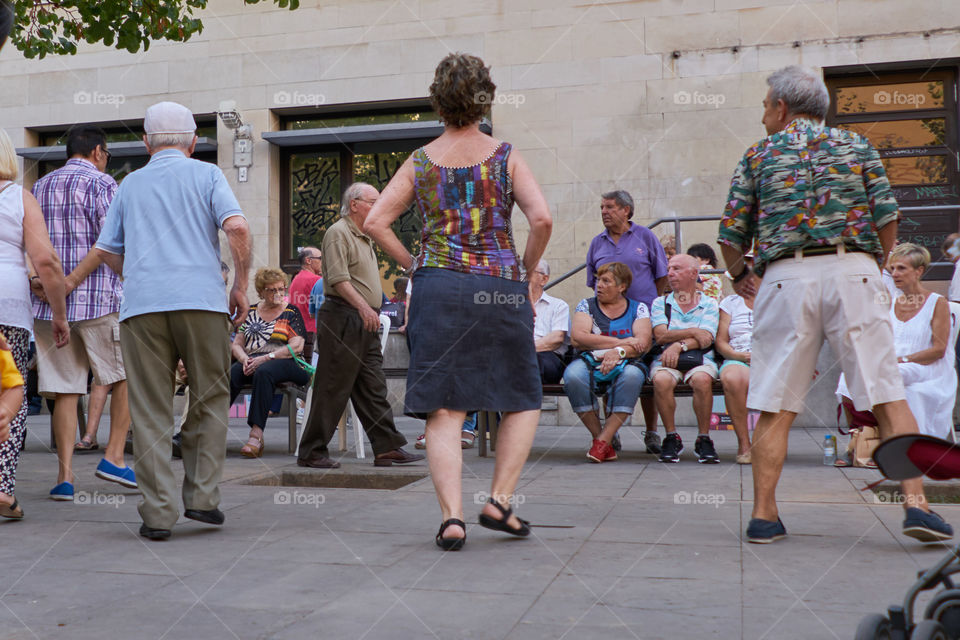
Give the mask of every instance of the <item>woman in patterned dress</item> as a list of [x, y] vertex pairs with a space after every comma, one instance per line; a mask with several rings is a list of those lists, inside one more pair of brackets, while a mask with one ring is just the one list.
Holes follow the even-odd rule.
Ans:
[[[494, 99], [495, 86], [482, 60], [466, 54], [450, 54], [439, 63], [430, 92], [432, 106], [444, 123], [444, 134], [412, 154], [389, 183], [366, 220], [364, 230], [405, 268], [414, 269], [409, 329], [411, 355], [405, 400], [406, 414], [426, 418], [427, 453], [443, 521], [435, 543], [447, 551], [462, 548], [466, 537], [462, 506], [460, 429], [467, 413], [480, 410], [502, 412], [491, 494], [479, 517], [481, 526], [520, 536], [529, 535], [529, 524], [513, 515], [514, 493], [535, 434], [542, 395], [533, 337], [533, 312], [525, 284], [526, 273], [534, 269], [545, 249], [552, 225], [550, 210], [528, 166], [511, 145], [480, 132], [479, 124]], [[423, 222], [420, 256], [413, 258], [389, 227], [414, 201]], [[515, 202], [529, 222], [530, 230], [522, 260], [515, 247], [510, 216]]]
[[[0, 332], [8, 344], [21, 375], [26, 378], [29, 335], [34, 326], [28, 272], [23, 253], [30, 258], [53, 312], [53, 331], [57, 349], [69, 343], [69, 328], [66, 318], [65, 282], [61, 263], [51, 244], [41, 209], [33, 195], [13, 182], [18, 178], [17, 160], [12, 142], [5, 132], [0, 128], [0, 284]], [[0, 517], [19, 519], [23, 517], [23, 511], [14, 495], [16, 470], [26, 433], [27, 404], [22, 399], [19, 410], [9, 423], [9, 437], [0, 443]]]

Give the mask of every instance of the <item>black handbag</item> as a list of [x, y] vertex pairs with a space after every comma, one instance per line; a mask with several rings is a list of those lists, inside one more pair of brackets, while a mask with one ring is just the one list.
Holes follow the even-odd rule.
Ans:
[[[691, 348], [679, 354], [676, 369], [682, 372], [686, 372], [704, 364], [704, 357], [706, 353], [710, 352], [713, 348]], [[665, 348], [663, 345], [656, 344], [645, 356], [645, 360], [652, 364], [653, 360], [662, 354]], [[664, 311], [667, 319], [668, 329], [671, 316], [672, 306], [667, 305], [665, 300]]]

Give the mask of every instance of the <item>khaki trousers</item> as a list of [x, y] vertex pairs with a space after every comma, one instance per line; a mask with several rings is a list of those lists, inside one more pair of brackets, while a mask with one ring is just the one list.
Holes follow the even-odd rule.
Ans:
[[134, 445], [135, 470], [143, 499], [138, 508], [143, 521], [148, 527], [170, 529], [179, 517], [175, 478], [171, 465], [171, 443], [174, 421], [172, 399], [175, 391], [176, 366], [179, 359], [183, 360], [190, 383], [191, 393], [188, 415], [182, 430], [182, 451], [184, 470], [182, 497], [184, 508], [203, 510], [216, 509], [220, 500], [219, 485], [225, 455], [229, 397], [229, 320], [225, 314], [206, 311], [186, 310], [144, 314], [129, 318], [120, 323], [120, 336], [127, 376]]

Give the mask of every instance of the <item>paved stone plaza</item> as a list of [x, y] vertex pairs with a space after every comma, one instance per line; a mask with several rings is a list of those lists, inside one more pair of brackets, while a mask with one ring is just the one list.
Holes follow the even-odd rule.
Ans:
[[[580, 427], [541, 427], [519, 489], [520, 514], [536, 526], [530, 540], [509, 539], [475, 525], [480, 500], [488, 489], [494, 461], [466, 450], [464, 481], [468, 543], [462, 552], [442, 554], [432, 540], [441, 519], [428, 476], [396, 490], [259, 486], [244, 482], [298, 472], [286, 449], [285, 417], [270, 420], [265, 458], [247, 461], [237, 455], [247, 430], [243, 420], [232, 420], [222, 504], [228, 520], [222, 530], [182, 519], [169, 542], [149, 542], [138, 536], [137, 494], [93, 477], [98, 455], [77, 456], [76, 503], [55, 503], [46, 497], [55, 480], [55, 458], [47, 451], [48, 415], [29, 418], [30, 434], [18, 476], [17, 495], [26, 513], [25, 521], [0, 523], [0, 639], [99, 638], [386, 638], [717, 638], [772, 639], [851, 638], [861, 616], [900, 600], [915, 573], [941, 557], [945, 546], [924, 547], [900, 534], [901, 510], [857, 490], [876, 472], [823, 468], [819, 446], [825, 430], [795, 429], [779, 498], [789, 538], [773, 545], [746, 545], [740, 538], [750, 515], [750, 469], [732, 464], [735, 442], [732, 431], [714, 434], [723, 462], [717, 466], [699, 466], [692, 455], [693, 428], [680, 429], [688, 447], [681, 464], [665, 465], [640, 452], [640, 428], [625, 428], [622, 459], [602, 465], [586, 463], [587, 433]], [[338, 479], [362, 484], [370, 474], [425, 475], [425, 462], [406, 468], [374, 469], [369, 452], [366, 461], [347, 454]], [[412, 442], [423, 426], [419, 421], [400, 419], [397, 424]], [[937, 506], [948, 522], [960, 526], [960, 507]]]

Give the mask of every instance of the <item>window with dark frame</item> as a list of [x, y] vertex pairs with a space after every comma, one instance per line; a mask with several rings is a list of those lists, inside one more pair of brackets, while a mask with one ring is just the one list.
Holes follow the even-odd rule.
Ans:
[[[88, 123], [104, 129], [109, 149], [110, 143], [131, 142], [139, 142], [143, 139], [142, 120], [108, 124]], [[108, 163], [106, 170], [119, 184], [126, 175], [146, 165], [150, 157], [144, 150], [143, 154], [118, 156], [115, 153]], [[48, 128], [38, 131], [39, 142], [38, 146], [44, 147], [65, 145], [70, 127], [61, 127], [57, 128]], [[209, 138], [213, 140], [217, 138], [215, 116], [196, 116], [198, 138]], [[52, 160], [38, 160], [38, 178], [64, 165], [67, 159], [65, 157]], [[192, 157], [217, 165], [217, 151], [196, 151]]]
[[[360, 181], [369, 183], [381, 191], [412, 152], [432, 140], [431, 136], [398, 140], [364, 140], [294, 147], [281, 147], [281, 234], [280, 243], [281, 267], [292, 274], [299, 269], [296, 253], [305, 246], [320, 246], [326, 229], [340, 218], [341, 195], [350, 183]], [[285, 131], [331, 129], [369, 125], [420, 123], [438, 121], [438, 116], [423, 103], [405, 106], [361, 112], [352, 111], [314, 114], [281, 115], [281, 129]], [[421, 222], [413, 205], [395, 221], [393, 228], [401, 241], [414, 254], [418, 253]], [[378, 257], [386, 278], [391, 279], [401, 274], [400, 266], [378, 247]]]
[[[869, 69], [825, 70], [825, 80], [830, 91], [831, 105], [827, 118], [828, 125], [851, 130], [868, 138], [881, 157], [896, 198], [902, 209], [897, 238], [902, 242], [910, 242], [926, 247], [934, 261], [945, 261], [940, 248], [945, 237], [960, 228], [957, 206], [960, 202], [960, 169], [957, 100], [957, 63], [908, 69], [903, 62], [887, 72], [871, 64]], [[946, 267], [933, 267], [926, 278], [941, 280], [951, 278], [952, 270]]]

